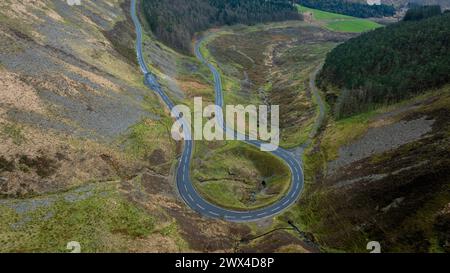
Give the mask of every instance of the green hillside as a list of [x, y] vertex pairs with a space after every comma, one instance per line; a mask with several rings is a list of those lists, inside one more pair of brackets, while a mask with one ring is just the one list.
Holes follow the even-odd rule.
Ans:
[[337, 47], [328, 55], [324, 66], [318, 80], [319, 84], [327, 93], [327, 100], [334, 108], [335, 114], [339, 117], [346, 116], [373, 108], [380, 104], [392, 103], [429, 89], [439, 87], [450, 82], [450, 55], [449, 51], [450, 23], [450, 14], [444, 14], [419, 21], [401, 22], [364, 34]]

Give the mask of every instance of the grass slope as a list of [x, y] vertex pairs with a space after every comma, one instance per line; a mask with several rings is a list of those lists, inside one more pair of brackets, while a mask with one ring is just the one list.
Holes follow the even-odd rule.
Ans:
[[97, 184], [91, 189], [87, 187], [57, 195], [42, 196], [36, 199], [22, 200], [11, 200], [0, 203], [0, 211], [2, 215], [0, 222], [0, 252], [69, 252], [66, 248], [67, 243], [74, 240], [81, 244], [82, 252], [118, 252], [127, 251], [135, 239], [148, 237], [154, 228], [154, 219], [144, 211], [126, 200], [117, 192], [115, 184]]

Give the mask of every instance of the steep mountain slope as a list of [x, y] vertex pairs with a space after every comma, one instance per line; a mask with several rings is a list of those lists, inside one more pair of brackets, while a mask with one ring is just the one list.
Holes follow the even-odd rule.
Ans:
[[[15, 1], [2, 3], [0, 32], [1, 38], [1, 98], [0, 119], [4, 141], [0, 144], [4, 160], [12, 162], [15, 172], [8, 174], [7, 182], [2, 184], [2, 194], [9, 196], [20, 196], [30, 194], [43, 193], [76, 185], [83, 181], [102, 179], [107, 180], [130, 172], [111, 166], [109, 161], [98, 157], [105, 152], [105, 158], [114, 157], [106, 152], [80, 151], [84, 145], [95, 142], [105, 150], [112, 148], [108, 144], [127, 132], [129, 128], [143, 120], [151, 121], [161, 127], [166, 115], [156, 108], [157, 98], [145, 90], [133, 59], [132, 34], [126, 15], [126, 10], [121, 9], [119, 3], [109, 4], [105, 2], [91, 3], [78, 7], [72, 7], [61, 1]], [[161, 147], [167, 147], [164, 152], [167, 159], [173, 156], [173, 148], [170, 143], [161, 142]], [[83, 140], [79, 144], [69, 145], [71, 139]], [[24, 190], [19, 184], [26, 185]], [[29, 166], [26, 170], [20, 166]]]
[[331, 251], [364, 252], [367, 241], [379, 241], [383, 252], [449, 252], [450, 210], [450, 174], [448, 169], [450, 144], [450, 122], [448, 118], [450, 112], [449, 87], [447, 86], [422, 96], [399, 104], [337, 121], [329, 119], [314, 147], [307, 152], [305, 158], [307, 180], [309, 186], [297, 209], [288, 213], [288, 217], [304, 224], [303, 228], [323, 247]]
[[[141, 77], [136, 65], [134, 50], [134, 32], [128, 17], [128, 2], [114, 1], [89, 1], [80, 6], [70, 6], [64, 1], [2, 1], [0, 15], [0, 145], [0, 197], [0, 208], [3, 216], [1, 222], [1, 251], [65, 251], [66, 240], [79, 240], [86, 251], [111, 251], [129, 248], [123, 241], [146, 235], [155, 238], [162, 235], [148, 234], [162, 223], [154, 220], [154, 216], [144, 212], [117, 193], [121, 183], [145, 174], [146, 179], [160, 184], [167, 180], [171, 163], [176, 154], [176, 144], [171, 141], [165, 128], [171, 124], [169, 116], [160, 109], [158, 99], [143, 86]], [[93, 226], [94, 208], [117, 203], [108, 210], [97, 210], [98, 226]], [[51, 234], [44, 231], [53, 230], [56, 239], [48, 244]], [[79, 215], [73, 215], [69, 211], [78, 211]], [[148, 219], [141, 223], [137, 218]], [[123, 231], [114, 234], [115, 228]], [[119, 222], [126, 224], [121, 229]], [[111, 245], [100, 243], [109, 241]], [[140, 230], [134, 234], [133, 229]]]
[[[80, 6], [69, 6], [66, 1], [54, 0], [37, 1], [21, 0], [0, 2], [0, 214], [0, 252], [65, 252], [69, 241], [79, 241], [83, 252], [168, 252], [191, 251], [209, 252], [256, 251], [259, 243], [243, 250], [239, 245], [240, 239], [251, 235], [252, 229], [246, 225], [239, 225], [207, 219], [188, 209], [179, 197], [174, 184], [173, 167], [181, 148], [170, 136], [171, 119], [157, 96], [143, 85], [143, 79], [135, 60], [134, 43], [134, 28], [129, 16], [130, 1], [82, 1]], [[163, 87], [177, 103], [182, 102], [189, 104], [192, 97], [199, 94], [211, 99], [213, 93], [207, 68], [190, 57], [179, 54], [159, 42], [149, 33], [143, 38], [145, 58], [151, 70], [160, 77]], [[297, 251], [303, 251], [302, 242], [292, 234], [282, 233], [270, 237], [278, 242], [263, 245], [266, 251], [276, 251], [288, 245]], [[249, 160], [249, 170], [254, 170], [253, 161]]]

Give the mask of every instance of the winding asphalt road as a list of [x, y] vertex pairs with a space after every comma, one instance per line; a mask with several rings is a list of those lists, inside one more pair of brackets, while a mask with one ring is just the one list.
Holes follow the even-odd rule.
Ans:
[[[190, 178], [190, 168], [193, 146], [193, 140], [184, 140], [184, 149], [178, 165], [176, 176], [176, 181], [178, 190], [185, 203], [192, 209], [207, 217], [216, 218], [232, 222], [250, 222], [274, 216], [282, 212], [294, 204], [300, 196], [304, 186], [304, 180], [302, 167], [293, 154], [286, 150], [279, 148], [270, 153], [284, 161], [290, 169], [292, 178], [290, 188], [287, 194], [277, 202], [264, 208], [248, 211], [239, 211], [222, 208], [207, 201], [196, 191]], [[142, 27], [137, 16], [136, 5], [136, 0], [131, 0], [131, 16], [136, 29], [136, 51], [139, 64], [144, 76], [145, 85], [158, 94], [164, 102], [168, 108], [172, 111], [175, 106], [165, 92], [163, 91], [154, 74], [151, 73], [145, 63], [142, 51]], [[195, 54], [200, 61], [209, 67], [214, 77], [215, 89], [215, 102], [217, 106], [223, 106], [223, 99], [221, 78], [217, 69], [203, 57], [200, 51], [201, 41], [196, 44], [195, 50]], [[180, 113], [175, 113], [177, 120], [183, 124], [184, 132], [187, 137], [191, 136], [190, 127]], [[227, 134], [239, 135], [237, 132], [231, 132], [225, 127], [223, 121], [223, 112], [216, 113], [216, 117], [220, 126], [225, 130]], [[251, 140], [243, 140], [248, 144], [259, 148], [267, 143]]]

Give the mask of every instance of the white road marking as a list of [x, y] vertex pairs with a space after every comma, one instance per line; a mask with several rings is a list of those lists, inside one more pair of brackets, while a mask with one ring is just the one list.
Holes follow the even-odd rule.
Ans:
[[271, 212], [274, 212], [280, 209], [280, 207], [277, 207], [273, 209], [272, 208]]
[[[136, 18], [136, 6], [132, 8], [132, 16], [138, 34], [136, 47], [137, 55], [141, 69], [147, 81], [147, 85], [159, 94], [167, 106], [172, 110], [173, 106], [172, 102], [165, 92], [162, 90], [156, 77], [148, 71], [142, 52], [142, 44], [143, 40], [142, 35], [142, 27]], [[285, 161], [293, 175], [292, 177], [293, 183], [296, 177], [298, 183], [301, 180], [300, 174], [304, 171], [298, 160], [294, 158], [292, 153], [278, 148], [277, 150], [270, 153]], [[215, 91], [217, 105], [222, 106], [223, 104], [223, 89], [221, 80], [221, 76], [217, 68], [206, 60], [201, 54], [197, 46], [195, 50], [198, 58], [209, 67], [214, 77]], [[184, 163], [183, 175], [182, 177], [185, 182], [189, 182], [189, 171], [190, 155], [192, 151], [193, 142], [185, 140], [185, 148], [183, 155], [180, 159], [180, 165]], [[296, 182], [295, 189], [292, 193], [290, 198], [284, 202], [282, 206], [278, 206], [270, 211], [274, 212], [282, 209], [282, 207], [292, 201], [300, 185]], [[262, 142], [246, 140], [245, 143], [261, 148]], [[186, 184], [184, 184], [184, 188], [190, 199], [194, 201], [190, 193]], [[248, 215], [239, 217], [242, 219], [248, 219], [253, 217], [253, 215]], [[267, 211], [256, 215], [259, 217], [270, 214]], [[225, 126], [225, 124], [221, 124], [225, 132], [230, 131]], [[221, 216], [213, 211], [208, 211], [211, 215]], [[232, 212], [236, 214], [245, 214], [249, 212], [242, 211], [244, 212]], [[207, 210], [205, 208], [198, 204], [194, 204], [203, 210]], [[224, 218], [236, 218], [238, 217], [229, 215]], [[236, 132], [232, 132], [233, 135], [237, 135]], [[135, 0], [131, 1], [135, 5]]]
[[220, 216], [220, 215], [212, 211], [209, 211], [209, 213], [215, 215], [216, 216]]

